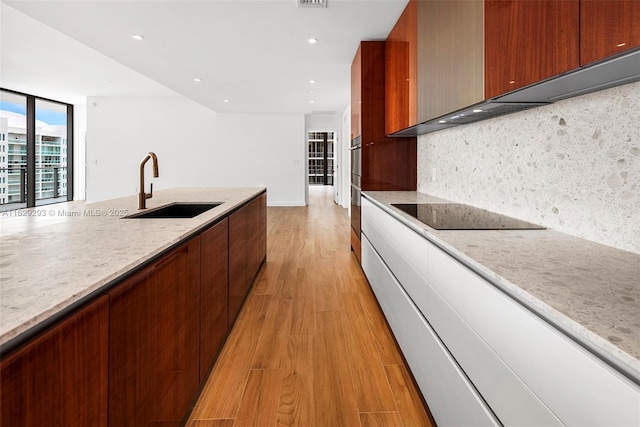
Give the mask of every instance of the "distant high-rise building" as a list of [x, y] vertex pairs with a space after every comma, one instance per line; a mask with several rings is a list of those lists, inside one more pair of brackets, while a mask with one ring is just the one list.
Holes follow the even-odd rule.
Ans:
[[[0, 205], [24, 202], [25, 196], [23, 192], [26, 184], [27, 152], [26, 117], [21, 114], [8, 111], [0, 110]], [[51, 125], [36, 119], [35, 169], [36, 200], [48, 199], [65, 196], [67, 187], [67, 133], [65, 125]]]

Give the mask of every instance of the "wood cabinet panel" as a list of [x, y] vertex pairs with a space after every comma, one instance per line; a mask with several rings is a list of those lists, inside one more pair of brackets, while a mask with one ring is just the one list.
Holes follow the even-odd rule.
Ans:
[[351, 70], [351, 106], [350, 110], [351, 118], [351, 140], [352, 140], [361, 135], [361, 105], [362, 101], [361, 96], [361, 85], [362, 81], [361, 76], [362, 49], [359, 47], [352, 63]]
[[[361, 167], [360, 188], [364, 191], [416, 190], [417, 181], [417, 141], [415, 137], [403, 138], [395, 138], [387, 137], [385, 131], [385, 41], [362, 41], [352, 64], [352, 100], [358, 100], [359, 117], [352, 116], [352, 128], [361, 126]], [[358, 193], [352, 193], [352, 216], [358, 217], [359, 204]], [[352, 240], [352, 248], [358, 254], [360, 250], [359, 229], [355, 229], [356, 238]]]
[[411, 0], [390, 33], [385, 43], [385, 133], [390, 134], [417, 124], [417, 4], [417, 0]]
[[231, 325], [236, 317], [245, 298], [249, 291], [259, 269], [266, 256], [266, 193], [254, 199], [229, 217], [229, 324]]
[[108, 336], [108, 297], [103, 296], [76, 312], [0, 362], [0, 426], [107, 426]]
[[199, 375], [200, 383], [204, 380], [217, 355], [223, 344], [229, 330], [228, 307], [228, 262], [229, 258], [228, 245], [228, 218], [208, 229], [201, 234], [201, 246], [200, 250], [201, 264], [200, 291], [200, 362]]
[[636, 0], [580, 0], [580, 64], [584, 65], [633, 48], [640, 46], [640, 1]]
[[355, 255], [358, 262], [361, 263], [361, 241], [359, 236], [358, 236], [353, 228], [351, 228], [350, 235], [350, 239], [351, 247]]
[[532, 0], [528, 1], [510, 0], [485, 0], [485, 98], [490, 98], [531, 84], [579, 67], [579, 0]]
[[109, 424], [115, 426], [178, 425], [186, 413], [199, 385], [199, 358], [200, 238], [196, 237], [168, 254], [125, 281], [110, 292], [109, 389]]
[[244, 298], [248, 280], [247, 257], [246, 255], [248, 243], [245, 230], [247, 229], [249, 220], [246, 208], [242, 208], [229, 217], [229, 274], [228, 319], [229, 325], [232, 325], [241, 307]]
[[360, 81], [360, 89], [361, 93], [359, 106], [361, 115], [360, 121], [362, 141], [363, 146], [368, 143], [385, 136], [384, 126], [385, 104], [385, 71], [384, 67], [385, 57], [384, 41], [367, 41], [360, 44], [361, 55], [360, 56], [360, 68], [361, 72]]
[[416, 164], [416, 138], [392, 138], [386, 137], [384, 124], [385, 114], [385, 42], [379, 41], [361, 42], [356, 59], [362, 63], [352, 65], [352, 70], [361, 69], [360, 81], [362, 141], [361, 160], [362, 164], [361, 187], [362, 191], [373, 190], [381, 191], [402, 190], [415, 190], [417, 169]]
[[417, 142], [415, 137], [399, 138], [386, 137], [369, 143], [363, 143], [362, 154], [362, 191], [399, 191], [403, 190], [412, 191], [416, 189], [417, 181]]
[[261, 263], [260, 253], [258, 248], [259, 242], [260, 216], [260, 206], [259, 199], [257, 198], [249, 203], [246, 208], [248, 211], [248, 220], [245, 238], [247, 241], [247, 257], [248, 262], [247, 269], [247, 282], [244, 290], [245, 296], [249, 290]]
[[266, 261], [267, 247], [267, 195], [264, 193], [258, 197], [258, 205], [259, 209], [258, 216], [258, 235], [256, 247], [257, 268], [259, 269], [262, 263]]
[[483, 85], [484, 70], [483, 43], [483, 3], [479, 1], [440, 1], [419, 2], [417, 14], [418, 24], [418, 95], [417, 118], [419, 123], [430, 120], [484, 100]]

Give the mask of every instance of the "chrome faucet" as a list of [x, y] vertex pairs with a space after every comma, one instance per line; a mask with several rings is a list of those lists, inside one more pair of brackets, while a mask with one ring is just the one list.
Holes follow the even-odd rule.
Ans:
[[139, 198], [138, 208], [139, 210], [146, 209], [146, 199], [152, 198], [153, 194], [153, 183], [151, 183], [151, 188], [150, 193], [145, 193], [144, 170], [146, 162], [151, 158], [153, 162], [153, 177], [159, 177], [158, 164], [156, 153], [150, 152], [141, 160], [139, 168]]

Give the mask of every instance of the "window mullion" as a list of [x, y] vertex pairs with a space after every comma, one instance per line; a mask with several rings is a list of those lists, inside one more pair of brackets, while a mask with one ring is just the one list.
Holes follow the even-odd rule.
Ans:
[[26, 191], [27, 195], [27, 207], [35, 207], [36, 203], [36, 137], [35, 114], [35, 97], [31, 96], [27, 96], [26, 103], [26, 122], [27, 130], [26, 134], [27, 142], [27, 187]]

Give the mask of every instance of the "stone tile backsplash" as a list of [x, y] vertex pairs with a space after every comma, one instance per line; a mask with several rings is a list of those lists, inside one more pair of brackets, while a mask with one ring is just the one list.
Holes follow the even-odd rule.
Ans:
[[640, 81], [622, 86], [562, 101], [550, 105], [418, 137], [418, 191], [512, 216], [569, 234], [640, 254]]

